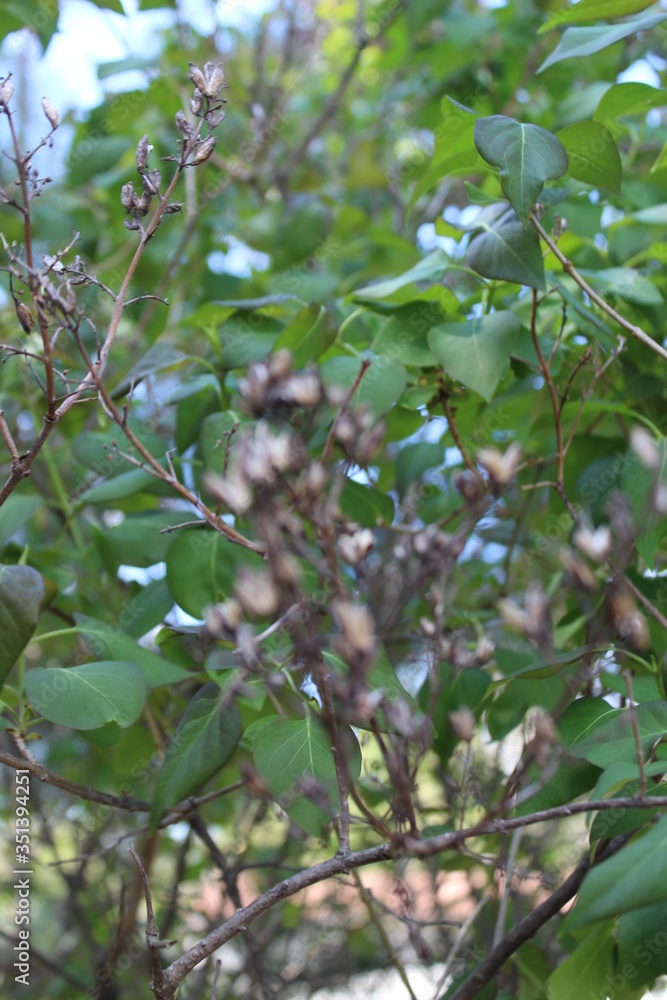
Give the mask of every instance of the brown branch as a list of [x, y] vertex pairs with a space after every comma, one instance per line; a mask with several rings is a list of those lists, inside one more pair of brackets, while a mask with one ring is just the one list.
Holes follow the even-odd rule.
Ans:
[[[651, 809], [667, 807], [667, 797], [635, 796], [621, 798], [576, 802], [520, 817], [493, 820], [485, 819], [473, 827], [418, 840], [408, 837], [354, 852], [344, 856], [337, 854], [276, 884], [203, 938], [165, 970], [165, 979], [173, 991], [191, 970], [220, 947], [246, 929], [247, 925], [281, 901], [312, 885], [365, 866], [402, 857], [428, 858], [449, 849], [454, 849], [468, 839], [485, 834], [500, 833], [581, 813], [617, 809]], [[567, 896], [555, 912], [572, 896]]]
[[[490, 952], [452, 996], [450, 1000], [473, 1000], [485, 984], [491, 980], [509, 957], [517, 951], [520, 946], [532, 937], [575, 896], [591, 866], [591, 861], [588, 853], [581, 861], [565, 882], [547, 899], [516, 925]], [[603, 849], [596, 851], [595, 865], [607, 859], [619, 851], [633, 834], [626, 834], [608, 842], [602, 841], [599, 846]]]
[[448, 425], [448, 428], [451, 433], [456, 445], [462, 456], [464, 463], [469, 470], [479, 477], [479, 473], [476, 466], [469, 456], [459, 432], [455, 417], [455, 409], [451, 406], [444, 390], [441, 390], [439, 396]]
[[326, 462], [333, 446], [336, 428], [340, 419], [346, 410], [355, 392], [359, 386], [365, 374], [371, 363], [369, 359], [364, 359], [353, 384], [346, 395], [334, 420], [327, 439], [323, 453], [320, 459], [320, 465], [323, 466]]
[[[128, 796], [120, 796], [102, 792], [89, 786], [84, 786], [61, 777], [36, 761], [16, 757], [4, 752], [0, 752], [0, 764], [4, 764], [17, 770], [27, 770], [40, 781], [58, 788], [82, 799], [131, 812], [150, 812], [152, 807], [150, 802], [144, 801]], [[201, 805], [245, 786], [245, 779], [240, 779], [232, 784], [200, 797], [192, 797], [175, 807], [161, 823], [160, 827], [165, 826]]]
[[133, 845], [131, 845], [128, 849], [136, 864], [143, 886], [147, 913], [146, 934], [146, 939], [151, 959], [153, 974], [151, 988], [156, 1000], [170, 1000], [171, 992], [164, 982], [162, 964], [160, 958], [160, 950], [176, 943], [175, 941], [164, 941], [160, 939], [153, 909], [150, 886], [147, 874]]
[[550, 370], [542, 353], [536, 329], [537, 291], [533, 288], [530, 325], [533, 343], [539, 362], [541, 370], [549, 391], [552, 405], [557, 444], [557, 482], [559, 486], [563, 484], [564, 474], [564, 454], [562, 430], [560, 415], [560, 406], [556, 390]]
[[259, 553], [263, 552], [262, 546], [248, 539], [235, 529], [229, 526], [216, 514], [195, 494], [176, 477], [172, 466], [170, 471], [166, 470], [150, 452], [128, 425], [123, 415], [114, 402], [108, 390], [102, 381], [97, 362], [93, 363], [90, 359], [77, 329], [73, 327], [71, 331], [88, 366], [95, 386], [108, 413], [136, 450], [144, 458], [145, 466], [132, 456], [122, 455], [125, 459], [149, 472], [179, 493], [199, 511], [210, 526], [234, 543]]
[[655, 341], [639, 327], [629, 322], [599, 295], [594, 290], [579, 273], [574, 265], [560, 250], [556, 244], [542, 226], [534, 214], [530, 214], [530, 220], [540, 236], [561, 263], [563, 269], [596, 304], [620, 326], [637, 339], [643, 342], [664, 359], [667, 360], [667, 351], [662, 345]]

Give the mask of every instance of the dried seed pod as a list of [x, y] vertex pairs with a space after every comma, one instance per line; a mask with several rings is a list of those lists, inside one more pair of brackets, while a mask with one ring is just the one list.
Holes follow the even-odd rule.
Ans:
[[189, 63], [190, 70], [189, 77], [192, 82], [202, 95], [207, 93], [207, 81], [202, 70], [193, 63]]
[[147, 135], [144, 135], [138, 143], [135, 155], [136, 166], [139, 173], [143, 173], [145, 167], [150, 153], [154, 146], [149, 145]]
[[214, 98], [220, 91], [224, 84], [224, 72], [221, 64], [214, 64], [210, 62], [206, 62], [204, 70], [207, 88], [204, 92], [209, 98]]
[[132, 211], [134, 195], [133, 183], [130, 181], [121, 187], [121, 204], [128, 212]]
[[217, 142], [217, 136], [209, 135], [199, 146], [196, 151], [192, 160], [192, 165], [199, 165], [207, 161], [212, 154]]
[[221, 122], [224, 118], [226, 114], [225, 109], [221, 109], [216, 112], [211, 112], [205, 117], [208, 123], [210, 128], [216, 128]]
[[169, 203], [164, 210], [164, 214], [174, 214], [182, 212], [183, 204], [181, 203]]
[[203, 92], [196, 86], [193, 95], [189, 102], [190, 108], [193, 114], [198, 115], [201, 111], [203, 104]]
[[53, 130], [57, 128], [60, 122], [60, 116], [58, 111], [55, 106], [47, 97], [43, 97], [41, 102], [44, 113], [50, 123]]
[[145, 193], [158, 195], [161, 179], [161, 175], [159, 169], [154, 169], [149, 173], [145, 173], [141, 176]]
[[187, 119], [186, 114], [180, 109], [175, 116], [175, 123], [177, 127], [186, 138], [190, 139], [193, 134], [193, 130]]
[[11, 98], [14, 92], [14, 86], [11, 80], [7, 79], [0, 89], [0, 103], [6, 107], [8, 107]]
[[22, 302], [18, 302], [16, 305], [16, 310], [17, 316], [25, 333], [29, 334], [35, 325], [35, 322], [30, 309]]

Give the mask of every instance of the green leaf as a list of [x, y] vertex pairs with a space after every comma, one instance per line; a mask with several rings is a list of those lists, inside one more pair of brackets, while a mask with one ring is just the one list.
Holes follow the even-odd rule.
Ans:
[[247, 313], [239, 311], [220, 325], [218, 333], [221, 351], [220, 358], [221, 367], [225, 370], [231, 370], [264, 359], [270, 352], [284, 326], [274, 317], [258, 312]]
[[567, 152], [569, 164], [568, 172], [571, 177], [591, 185], [605, 187], [618, 194], [620, 190], [622, 177], [622, 166], [621, 159], [612, 134], [606, 126], [597, 121], [585, 121], [570, 125], [558, 132], [557, 136]]
[[442, 311], [435, 303], [421, 301], [399, 308], [383, 325], [370, 346], [376, 355], [387, 355], [405, 365], [423, 367], [434, 367], [436, 363], [435, 359], [428, 345], [427, 336], [429, 330], [444, 319]]
[[[292, 720], [275, 717], [259, 730], [254, 740], [253, 757], [257, 770], [276, 800], [298, 826], [314, 836], [321, 836], [325, 827], [335, 816], [339, 807], [338, 787], [330, 740], [323, 726], [309, 717], [304, 720]], [[350, 775], [355, 780], [360, 774], [361, 757], [357, 741], [352, 732], [348, 729], [347, 762]], [[310, 791], [310, 798], [303, 790]]]
[[509, 357], [519, 334], [519, 321], [515, 314], [510, 312], [500, 312], [469, 320], [464, 323], [446, 323], [431, 331], [428, 338], [431, 349], [448, 374], [479, 394], [488, 402], [492, 397], [499, 382], [509, 365]]
[[582, 0], [580, 2], [561, 9], [548, 20], [539, 30], [540, 34], [563, 24], [570, 24], [588, 21], [603, 20], [624, 17], [640, 12], [653, 5], [656, 0]]
[[0, 565], [0, 689], [12, 667], [32, 636], [36, 627], [45, 593], [44, 581], [37, 571], [26, 565]]
[[546, 130], [538, 126], [520, 123], [501, 114], [476, 120], [474, 134], [476, 148], [486, 161], [500, 168], [501, 187], [526, 229], [530, 212], [537, 200], [546, 180], [559, 178], [568, 168], [567, 154], [558, 139]]
[[[438, 249], [434, 251], [414, 266], [396, 278], [385, 280], [357, 290], [353, 294], [353, 298], [362, 302], [399, 301], [410, 301], [420, 296], [410, 287], [419, 282], [426, 282], [433, 284], [441, 279], [451, 263], [449, 258], [443, 250]], [[400, 293], [407, 288], [403, 295]]]
[[[112, 658], [136, 665], [142, 671], [148, 688], [153, 688], [191, 678], [193, 674], [141, 645], [124, 632], [120, 624], [107, 624], [81, 614], [75, 615], [79, 633], [84, 640], [91, 655], [98, 657], [105, 655]], [[131, 622], [134, 616], [142, 610], [137, 600], [128, 604], [122, 613]]]
[[348, 478], [345, 482], [339, 502], [342, 513], [348, 518], [365, 527], [376, 527], [380, 520], [388, 525], [392, 523], [394, 516], [394, 503], [391, 497], [383, 492], [356, 482]]
[[[97, 73], [98, 79], [103, 80], [120, 73], [154, 68], [156, 64], [156, 57], [149, 58], [136, 56], [121, 59], [98, 64], [97, 69]], [[91, 0], [101, 6], [105, 6], [110, 7], [119, 12], [124, 13], [119, 0], [105, 0], [105, 3], [100, 0]]]
[[327, 350], [336, 339], [337, 327], [334, 320], [325, 308], [312, 302], [309, 306], [299, 311], [289, 324], [284, 328], [273, 345], [273, 352], [286, 347], [291, 351], [294, 368], [302, 368], [309, 362], [314, 360]]
[[404, 446], [399, 452], [396, 458], [396, 481], [399, 497], [403, 497], [410, 483], [416, 479], [420, 479], [427, 470], [442, 465], [444, 458], [444, 445], [440, 443], [423, 441]]
[[645, 113], [653, 107], [658, 106], [664, 103], [664, 94], [661, 90], [642, 83], [628, 82], [613, 85], [605, 92], [598, 105], [594, 115], [594, 119], [603, 123], [612, 131], [618, 131], [617, 119], [622, 116]]
[[649, 907], [637, 909], [621, 917], [618, 923], [617, 934], [620, 965], [625, 968], [632, 968], [637, 972], [633, 979], [637, 984], [652, 985], [656, 977], [667, 973], [667, 902], [662, 901]]
[[667, 816], [662, 816], [658, 823], [647, 832], [624, 848], [616, 855], [594, 867], [585, 878], [574, 909], [567, 919], [568, 926], [573, 929], [657, 903], [664, 903], [664, 887], [667, 876]]
[[[407, 384], [407, 374], [403, 366], [398, 362], [385, 356], [379, 357], [374, 355], [370, 357], [371, 363], [354, 393], [351, 402], [351, 407], [367, 405], [374, 416], [378, 417], [388, 410], [400, 398]], [[322, 364], [320, 373], [325, 385], [335, 384], [349, 390], [359, 375], [362, 359], [348, 356], [338, 356], [329, 359]]]
[[659, 24], [667, 18], [667, 14], [660, 14], [649, 14], [632, 21], [627, 21], [620, 24], [608, 26], [587, 28], [568, 28], [564, 33], [558, 45], [552, 54], [544, 61], [537, 71], [538, 75], [548, 67], [558, 62], [571, 58], [582, 58], [593, 54], [627, 37], [649, 29]]
[[[577, 757], [581, 757], [603, 768], [619, 762], [630, 762], [636, 759], [636, 750], [631, 713], [628, 709], [612, 709], [608, 706], [595, 718], [589, 717], [579, 732], [569, 739], [566, 744], [569, 753]], [[667, 733], [667, 702], [655, 701], [639, 704], [634, 709], [642, 747], [647, 750]], [[577, 702], [568, 711], [574, 715]]]
[[55, 724], [81, 730], [97, 729], [114, 721], [122, 728], [130, 726], [141, 713], [146, 693], [144, 677], [140, 669], [132, 662], [102, 661], [70, 668], [33, 668], [25, 674], [25, 688], [27, 696], [36, 712]]
[[157, 511], [145, 514], [127, 515], [120, 524], [107, 529], [106, 536], [113, 550], [119, 565], [127, 565], [137, 567], [148, 567], [165, 560], [167, 551], [174, 538], [172, 533], [159, 534], [164, 529], [193, 519], [191, 513]]
[[228, 698], [215, 683], [208, 683], [197, 692], [190, 702], [165, 753], [157, 779], [151, 807], [151, 832], [155, 831], [163, 814], [179, 802], [193, 794], [228, 762], [235, 750], [242, 731], [241, 719], [236, 704], [228, 702]]
[[636, 269], [625, 267], [614, 267], [595, 271], [582, 268], [580, 272], [596, 290], [616, 295], [630, 302], [643, 306], [664, 306], [664, 300], [659, 290], [650, 279]]
[[539, 237], [533, 227], [526, 230], [513, 210], [496, 209], [493, 216], [482, 219], [476, 227], [480, 232], [473, 237], [467, 252], [467, 263], [485, 278], [508, 281], [542, 290], [546, 289], [543, 260]]
[[597, 996], [601, 985], [610, 981], [614, 970], [614, 943], [611, 933], [611, 922], [595, 929], [583, 941], [558, 967], [548, 980], [547, 991], [549, 1000], [571, 1000], [576, 996], [580, 997]]
[[260, 556], [225, 540], [221, 534], [203, 528], [180, 531], [169, 547], [166, 558], [167, 582], [173, 598], [187, 613], [196, 618], [202, 618], [204, 607], [208, 604], [220, 602], [230, 595], [239, 566], [248, 565], [259, 567], [264, 564]]

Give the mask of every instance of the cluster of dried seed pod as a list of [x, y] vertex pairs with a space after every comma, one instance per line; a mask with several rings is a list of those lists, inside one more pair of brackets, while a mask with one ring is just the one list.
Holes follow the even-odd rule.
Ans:
[[[195, 86], [190, 108], [193, 115], [204, 120], [208, 126], [209, 134], [202, 138], [199, 133], [201, 126], [194, 127], [183, 110], [176, 112], [175, 123], [182, 136], [178, 143], [181, 148], [180, 156], [167, 156], [162, 159], [176, 161], [181, 167], [198, 166], [209, 160], [218, 140], [211, 132], [224, 118], [224, 98], [218, 97], [224, 86], [224, 73], [221, 65], [207, 62], [203, 70], [191, 63], [189, 76]], [[131, 181], [122, 186], [121, 193], [121, 203], [130, 217], [124, 223], [128, 229], [137, 230], [142, 228], [139, 220], [149, 213], [153, 196], [160, 197], [160, 172], [156, 169], [148, 171], [148, 159], [153, 148], [145, 134], [137, 145], [135, 156], [137, 170], [142, 180], [142, 191], [136, 191]], [[53, 127], [57, 127], [59, 116], [53, 105], [44, 98], [43, 108]], [[182, 207], [179, 203], [170, 203], [164, 209], [164, 214], [172, 214], [180, 211]], [[3, 100], [3, 87], [7, 86], [8, 82], [0, 88], [0, 107]], [[12, 96], [10, 90], [7, 100]]]
[[128, 229], [136, 229], [140, 228], [137, 220], [146, 216], [150, 210], [153, 196], [160, 197], [160, 191], [161, 175], [159, 169], [148, 170], [147, 166], [149, 157], [153, 147], [148, 141], [148, 137], [144, 134], [138, 143], [135, 154], [135, 162], [142, 181], [142, 191], [135, 191], [132, 181], [127, 182], [121, 189], [121, 203], [132, 219], [125, 219], [125, 224]]

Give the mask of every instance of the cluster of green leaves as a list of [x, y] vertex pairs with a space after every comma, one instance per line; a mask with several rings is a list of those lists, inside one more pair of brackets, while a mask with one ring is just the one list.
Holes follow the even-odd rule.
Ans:
[[[0, 725], [40, 747], [40, 760], [70, 781], [149, 800], [152, 834], [186, 798], [246, 779], [246, 788], [207, 803], [201, 814], [262, 891], [289, 869], [334, 853], [340, 802], [332, 740], [302, 633], [273, 625], [293, 602], [306, 606], [332, 691], [350, 780], [365, 811], [353, 805], [352, 848], [376, 846], [384, 824], [400, 837], [407, 820], [382, 743], [406, 754], [425, 792], [412, 802], [424, 837], [476, 821], [502, 801], [508, 780], [500, 752], [522, 736], [518, 816], [589, 798], [628, 797], [641, 788], [635, 722], [651, 794], [661, 795], [667, 703], [662, 665], [667, 654], [665, 384], [659, 357], [631, 336], [619, 352], [620, 328], [590, 301], [537, 235], [535, 217], [590, 287], [662, 345], [666, 308], [667, 137], [663, 88], [616, 78], [640, 57], [658, 66], [666, 16], [647, 3], [582, 0], [576, 6], [526, 0], [495, 9], [464, 2], [365, 5], [366, 45], [359, 47], [356, 2], [316, 5], [317, 33], [268, 13], [259, 40], [227, 29], [228, 110], [215, 156], [185, 184], [184, 217], [167, 218], [146, 248], [127, 295], [167, 294], [169, 304], [143, 300], [125, 310], [105, 376], [110, 395], [122, 405], [132, 388], [128, 427], [150, 454], [213, 509], [220, 499], [215, 483], [238, 465], [255, 436], [288, 434], [299, 444], [293, 465], [233, 515], [234, 528], [267, 546], [274, 519], [298, 517], [302, 534], [291, 549], [299, 584], [284, 582], [277, 614], [245, 611], [245, 637], [269, 634], [256, 663], [239, 662], [243, 635], [212, 626], [212, 613], [273, 564], [196, 521], [194, 509], [132, 458], [134, 454], [104, 406], [74, 406], [47, 442], [32, 472], [0, 510]], [[585, 831], [573, 818], [522, 838], [519, 865], [568, 873], [587, 847], [632, 833], [629, 844], [589, 873], [572, 914], [552, 934], [523, 945], [481, 996], [639, 998], [667, 968], [662, 879], [666, 821], [647, 808], [598, 811]], [[165, 34], [163, 52], [141, 90], [117, 93], [75, 123], [64, 178], [33, 205], [39, 252], [52, 255], [80, 230], [76, 249], [98, 280], [117, 290], [137, 242], [123, 226], [120, 188], [132, 175], [137, 140], [147, 133], [156, 160], [175, 151], [174, 113], [187, 101], [183, 53], [199, 64], [212, 57], [210, 42], [184, 27]], [[104, 856], [81, 892], [94, 924], [94, 941], [63, 959], [67, 973], [87, 983], [114, 942], [106, 911], [118, 893], [115, 857]], [[26, 449], [44, 411], [41, 390], [24, 358], [7, 357], [0, 392], [8, 426]], [[313, 374], [323, 393], [310, 405], [252, 406], [250, 365], [279, 365], [283, 348], [291, 352], [291, 375]], [[45, 790], [43, 812], [52, 814], [63, 853], [74, 856], [131, 825], [82, 800], [75, 820]], [[349, 713], [343, 695], [360, 673], [333, 598], [363, 607], [375, 622], [375, 653], [363, 669], [365, 694], [377, 711]], [[374, 929], [352, 927], [338, 938], [334, 960], [318, 949], [322, 976], [385, 964]], [[295, 933], [314, 951], [319, 933], [306, 902], [289, 902], [267, 953], [272, 970], [285, 969]], [[498, 835], [482, 832], [465, 851], [423, 862], [425, 869], [469, 872], [480, 855], [499, 857]], [[489, 952], [502, 910], [487, 869], [469, 893], [489, 895], [488, 918], [470, 929], [473, 955]], [[357, 528], [373, 530], [375, 550], [357, 566], [334, 552]], [[114, 304], [93, 285], [79, 291], [79, 303], [103, 332]], [[522, 448], [518, 471], [504, 480], [480, 451], [512, 445]], [[40, 354], [37, 336], [22, 337], [11, 304], [0, 316], [0, 340]], [[329, 479], [308, 510], [296, 486], [325, 456]], [[425, 951], [444, 961], [454, 937], [446, 927], [420, 929]], [[59, 370], [85, 372], [77, 344], [63, 333], [54, 352]], [[583, 525], [589, 535], [610, 526], [611, 549], [598, 559], [573, 540]], [[313, 141], [300, 148], [352, 60], [359, 63]], [[179, 869], [183, 882], [196, 882], [211, 863], [192, 847]], [[61, 882], [44, 880], [44, 907], [57, 903], [78, 935]], [[537, 894], [521, 886], [501, 932], [532, 909]], [[178, 862], [179, 838], [162, 833], [159, 872]], [[22, 218], [6, 210], [1, 225], [8, 243], [23, 241]], [[532, 742], [534, 721], [554, 716], [559, 735]], [[31, 22], [23, 9], [8, 3], [3, 31]], [[71, 986], [50, 979], [37, 985], [41, 996], [66, 997]], [[133, 59], [99, 67], [102, 80], [138, 66]], [[549, 613], [535, 619], [534, 589], [548, 596]], [[625, 704], [624, 669], [631, 671], [635, 717]], [[515, 601], [514, 629], [497, 610], [509, 597]], [[461, 712], [477, 726], [471, 745], [462, 737]], [[557, 421], [542, 363], [546, 358], [557, 395]], [[50, 26], [36, 28], [44, 45], [56, 28], [55, 4]], [[95, 352], [95, 331], [81, 326], [85, 349]], [[636, 427], [649, 432], [643, 449], [629, 440]], [[555, 490], [558, 451], [565, 447], [563, 478]], [[435, 549], [444, 529], [456, 552]], [[447, 994], [452, 997], [471, 969], [468, 962]], [[50, 860], [54, 841], [43, 839], [38, 854]], [[181, 912], [178, 935], [197, 923]], [[321, 59], [306, 58], [322, 35]], [[101, 872], [105, 898], [94, 898]]]

